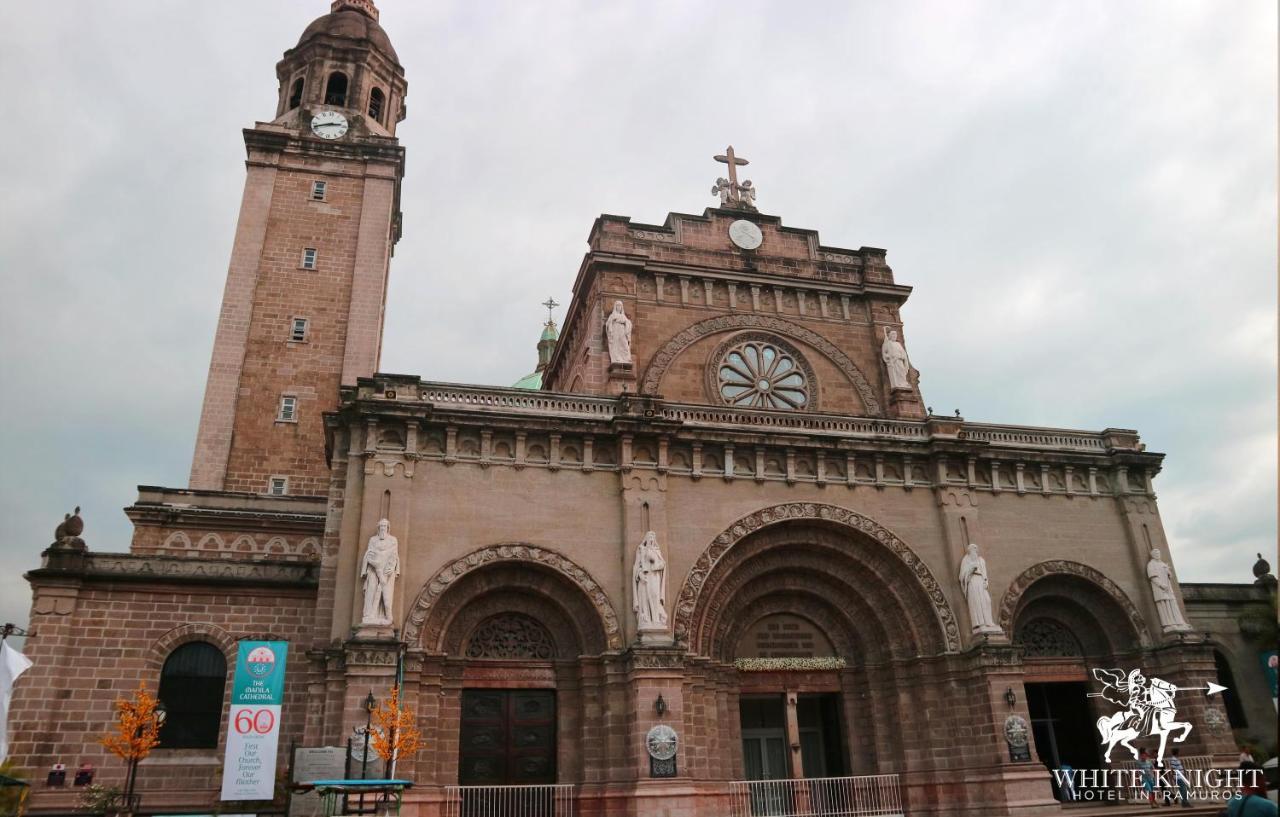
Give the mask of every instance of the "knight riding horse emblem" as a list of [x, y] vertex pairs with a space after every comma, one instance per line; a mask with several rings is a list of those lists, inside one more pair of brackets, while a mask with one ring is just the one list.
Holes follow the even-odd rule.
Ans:
[[[1135, 760], [1140, 754], [1130, 741], [1146, 736], [1158, 736], [1160, 741], [1155, 763], [1162, 764], [1169, 734], [1180, 729], [1182, 733], [1172, 739], [1176, 743], [1184, 742], [1193, 729], [1192, 723], [1176, 721], [1175, 695], [1180, 688], [1159, 678], [1146, 678], [1139, 669], [1134, 669], [1126, 675], [1121, 669], [1093, 669], [1093, 676], [1103, 684], [1103, 692], [1089, 694], [1126, 708], [1111, 715], [1099, 718], [1096, 725], [1106, 749], [1104, 761], [1110, 764], [1112, 751], [1118, 743], [1128, 748]], [[1210, 684], [1208, 693], [1213, 695], [1215, 685]]]

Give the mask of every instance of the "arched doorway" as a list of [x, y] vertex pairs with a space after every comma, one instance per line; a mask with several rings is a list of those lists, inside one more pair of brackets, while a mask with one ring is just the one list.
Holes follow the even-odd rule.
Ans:
[[420, 699], [436, 707], [423, 706], [419, 716], [435, 726], [437, 745], [450, 749], [433, 753], [432, 768], [418, 770], [421, 777], [446, 785], [501, 787], [581, 782], [590, 763], [604, 761], [587, 750], [592, 736], [584, 733], [584, 710], [599, 706], [597, 682], [599, 655], [620, 645], [616, 617], [599, 587], [582, 568], [549, 549], [526, 545], [501, 545], [473, 553], [442, 570], [420, 593], [409, 619], [408, 635], [417, 639], [433, 670], [424, 672], [420, 680]]
[[902, 708], [901, 686], [914, 673], [909, 660], [946, 653], [954, 644], [954, 618], [928, 568], [893, 533], [855, 513], [829, 506], [797, 505], [768, 509], [741, 521], [720, 536], [696, 564], [676, 604], [676, 632], [692, 653], [728, 670], [723, 677], [731, 688], [721, 734], [710, 737], [735, 753], [726, 776], [745, 780], [875, 774], [900, 771], [907, 766], [901, 735], [913, 715]]
[[1024, 674], [1024, 693], [1030, 717], [1036, 756], [1047, 768], [1099, 768], [1102, 762], [1095, 722], [1103, 713], [1089, 693], [1092, 669], [1126, 666], [1135, 660], [1147, 632], [1138, 613], [1120, 589], [1092, 568], [1069, 563], [1058, 569], [1034, 568], [1015, 580], [1001, 607], [1001, 624], [1010, 629], [1014, 643], [1021, 648]]

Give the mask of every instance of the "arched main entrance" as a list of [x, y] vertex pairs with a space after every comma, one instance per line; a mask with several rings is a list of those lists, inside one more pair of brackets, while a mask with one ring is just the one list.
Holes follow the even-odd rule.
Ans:
[[902, 689], [914, 683], [911, 662], [948, 653], [959, 646], [955, 618], [930, 570], [899, 538], [870, 519], [846, 509], [816, 504], [794, 504], [765, 509], [739, 521], [719, 536], [696, 562], [675, 605], [675, 631], [691, 653], [725, 669], [730, 690], [721, 734], [710, 737], [737, 754], [727, 774], [742, 780], [875, 774], [904, 768], [903, 723], [913, 718], [902, 706]]
[[1014, 580], [1001, 605], [1001, 623], [1022, 651], [1024, 674], [1024, 693], [1029, 711], [1036, 755], [1047, 768], [1099, 768], [1101, 759], [1094, 723], [1103, 712], [1089, 696], [1092, 668], [1130, 666], [1149, 637], [1144, 621], [1122, 590], [1096, 570], [1074, 562], [1058, 561], [1036, 565]]
[[600, 655], [621, 645], [617, 617], [603, 592], [585, 570], [551, 549], [514, 543], [479, 550], [447, 566], [422, 589], [409, 616], [405, 634], [418, 643], [425, 657], [419, 697], [424, 704], [419, 715], [434, 728], [438, 746], [457, 748], [432, 753], [431, 767], [419, 774], [440, 784], [489, 787], [581, 782], [587, 766], [591, 736], [584, 733], [584, 709], [599, 705], [595, 669]]

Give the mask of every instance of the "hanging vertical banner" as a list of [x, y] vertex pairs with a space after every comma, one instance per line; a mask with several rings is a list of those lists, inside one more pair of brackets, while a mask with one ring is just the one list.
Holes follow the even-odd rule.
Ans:
[[240, 641], [238, 647], [235, 674], [228, 719], [228, 726], [221, 794], [221, 800], [268, 800], [274, 798], [275, 774], [288, 641]]

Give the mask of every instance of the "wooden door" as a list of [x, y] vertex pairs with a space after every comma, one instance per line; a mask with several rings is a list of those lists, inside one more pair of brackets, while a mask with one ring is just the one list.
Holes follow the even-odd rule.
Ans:
[[459, 785], [515, 785], [556, 783], [556, 704], [554, 690], [501, 690], [476, 689], [463, 691], [460, 744]]

